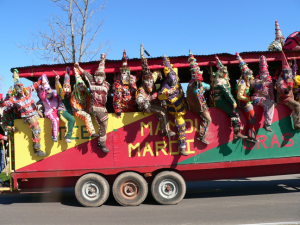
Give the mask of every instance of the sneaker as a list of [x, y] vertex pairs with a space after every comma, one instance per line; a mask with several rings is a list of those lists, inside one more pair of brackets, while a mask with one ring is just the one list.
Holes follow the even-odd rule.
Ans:
[[269, 127], [271, 126], [267, 126], [265, 124], [263, 128], [267, 131], [269, 132], [273, 132], [273, 130]]
[[65, 142], [67, 143], [71, 143], [71, 139], [70, 138], [66, 138], [65, 136]]
[[58, 138], [56, 137], [52, 137], [53, 142], [57, 142], [58, 140]]
[[204, 138], [206, 137], [201, 137], [203, 138], [199, 137], [196, 139], [204, 143], [204, 144], [208, 144], [206, 145], [211, 144]]
[[99, 137], [99, 135], [95, 133], [94, 133], [90, 136], [93, 137]]
[[46, 156], [46, 153], [40, 150], [38, 150], [34, 152], [34, 156], [35, 155], [43, 157]]
[[255, 138], [247, 138], [246, 140], [250, 142], [251, 142], [255, 143], [259, 141]]
[[99, 143], [98, 142], [97, 147], [103, 151], [103, 152], [108, 153], [109, 153], [109, 148], [108, 150], [104, 144], [104, 146]]

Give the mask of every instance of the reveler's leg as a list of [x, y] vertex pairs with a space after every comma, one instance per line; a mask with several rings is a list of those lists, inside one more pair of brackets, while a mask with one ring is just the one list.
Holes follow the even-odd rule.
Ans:
[[99, 127], [99, 132], [98, 145], [97, 145], [103, 152], [108, 153], [109, 151], [110, 150], [106, 148], [106, 138], [107, 140], [106, 132], [108, 124], [108, 113], [106, 112], [102, 112], [95, 107], [93, 111], [94, 111], [94, 116]]
[[186, 125], [184, 117], [184, 115], [176, 114], [175, 115], [175, 122], [178, 132], [178, 145], [180, 149], [180, 154], [186, 156], [189, 154], [185, 151], [186, 147]]
[[206, 144], [210, 144], [209, 143], [206, 139], [206, 134], [209, 126], [211, 122], [211, 117], [207, 109], [203, 112], [200, 112], [199, 114], [202, 119], [201, 123], [200, 121], [199, 135], [200, 137], [198, 138], [196, 138]]
[[219, 100], [221, 101], [215, 101], [216, 107], [220, 109], [221, 109], [227, 113], [231, 120], [234, 133], [234, 137], [235, 139], [238, 138], [246, 139], [248, 137], [243, 135], [240, 132], [241, 129], [242, 131], [242, 127], [239, 113], [236, 107], [234, 110], [233, 107], [228, 101], [224, 100]]
[[248, 121], [248, 136], [247, 140], [253, 142], [257, 142], [256, 136], [255, 125], [256, 121], [256, 117], [254, 111], [253, 106], [252, 104], [248, 104], [247, 106], [243, 108], [244, 111]]
[[294, 125], [294, 129], [298, 130], [299, 128], [300, 130], [300, 104], [294, 100], [292, 99], [288, 100], [285, 104], [287, 106], [294, 111], [292, 111], [292, 116]]
[[32, 129], [32, 135], [34, 154], [38, 156], [46, 156], [46, 153], [40, 150], [41, 145], [40, 142], [40, 136], [41, 130], [39, 125], [38, 118], [35, 116], [31, 116], [33, 117], [26, 118], [26, 122], [28, 123], [30, 128]]
[[46, 118], [50, 119], [52, 123], [52, 138], [53, 142], [57, 142], [58, 138], [59, 124], [59, 118], [57, 114], [57, 111], [55, 110], [54, 109], [51, 113], [46, 116]]
[[175, 136], [176, 134], [176, 133], [170, 130], [167, 113], [167, 110], [163, 107], [155, 105], [151, 105], [150, 111], [156, 115], [160, 122], [161, 136], [169, 136], [167, 137]]
[[60, 117], [66, 125], [65, 137], [64, 137], [66, 142], [69, 143], [71, 142], [71, 139], [75, 122], [75, 120], [73, 116], [67, 111], [59, 111], [59, 113], [57, 113], [61, 116]]
[[268, 132], [272, 132], [272, 131], [270, 127], [272, 123], [274, 113], [274, 109], [275, 107], [273, 103], [269, 100], [267, 100], [269, 99], [265, 100], [260, 103], [259, 102], [259, 106], [262, 106], [264, 109], [264, 114], [265, 118], [264, 125], [264, 130], [265, 128]]
[[74, 112], [74, 115], [81, 119], [85, 121], [85, 123], [87, 130], [89, 134], [89, 136], [93, 137], [97, 137], [100, 136], [96, 134], [94, 127], [92, 123], [92, 121], [91, 117], [87, 112], [83, 111], [76, 111], [78, 112]]

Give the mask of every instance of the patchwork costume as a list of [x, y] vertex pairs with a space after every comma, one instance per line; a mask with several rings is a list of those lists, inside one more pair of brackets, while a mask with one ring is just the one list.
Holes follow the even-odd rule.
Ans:
[[277, 20], [275, 22], [275, 39], [270, 45], [269, 44], [268, 51], [282, 51], [284, 43], [284, 38], [285, 40], [284, 36], [283, 36]]
[[300, 50], [300, 31], [297, 31], [288, 36], [285, 42], [283, 49], [286, 50]]
[[299, 102], [295, 101], [292, 88], [293, 88], [293, 80], [292, 71], [286, 59], [284, 52], [283, 51], [281, 52], [282, 56], [282, 72], [277, 82], [277, 101], [279, 104], [283, 104], [290, 108], [292, 111], [292, 116], [294, 125], [294, 129], [296, 129], [296, 130], [300, 129], [300, 106]]
[[110, 152], [106, 147], [106, 138], [107, 140], [106, 132], [108, 124], [108, 115], [106, 107], [107, 97], [110, 85], [109, 83], [105, 81], [106, 76], [105, 71], [105, 61], [106, 57], [105, 54], [101, 54], [101, 58], [100, 63], [98, 68], [93, 77], [91, 74], [79, 67], [80, 71], [87, 81], [90, 90], [92, 95], [92, 102], [91, 104], [92, 110], [91, 110], [99, 126], [99, 136], [98, 147], [106, 153]]
[[159, 101], [158, 100], [158, 94], [156, 91], [155, 83], [158, 77], [162, 78], [160, 71], [151, 72], [148, 66], [147, 60], [144, 56], [142, 52], [141, 58], [142, 64], [142, 73], [141, 71], [143, 85], [137, 90], [136, 95], [136, 102], [138, 106], [139, 110], [144, 111], [142, 112], [154, 113], [157, 117], [159, 119], [161, 132], [161, 136], [166, 136], [170, 137], [175, 135], [175, 133], [170, 130], [169, 125], [168, 116], [166, 108], [161, 106]]
[[[264, 127], [267, 131], [272, 132], [271, 128], [270, 127], [272, 123], [274, 112], [274, 92], [273, 83], [271, 78], [269, 75], [268, 67], [266, 59], [266, 57], [262, 55], [260, 58], [259, 66], [260, 68], [259, 74], [254, 81], [254, 98], [259, 97], [253, 101], [253, 105], [258, 105], [263, 107], [264, 111], [265, 120], [264, 123]], [[261, 98], [265, 98], [262, 101]]]
[[210, 116], [204, 95], [205, 91], [207, 91], [210, 89], [210, 85], [203, 82], [203, 78], [202, 77], [203, 71], [200, 71], [200, 66], [199, 68], [198, 64], [191, 51], [189, 51], [189, 56], [190, 56], [188, 60], [190, 63], [190, 69], [192, 77], [188, 85], [187, 90], [187, 102], [188, 100], [189, 107], [192, 111], [198, 114], [203, 119], [200, 123], [199, 133], [199, 137], [197, 139], [201, 141], [206, 144], [210, 144], [209, 143], [206, 139], [206, 134], [208, 129], [211, 122], [211, 116]]
[[135, 100], [135, 96], [137, 88], [136, 83], [137, 80], [136, 77], [130, 74], [130, 69], [127, 65], [127, 62], [126, 53], [124, 49], [122, 61], [123, 60], [122, 68], [121, 66], [120, 71], [121, 74], [120, 77], [114, 84], [114, 88], [113, 86], [114, 91], [113, 102], [114, 110], [117, 115], [120, 116], [122, 112], [135, 112], [137, 109], [136, 101]]
[[247, 133], [248, 137], [246, 140], [253, 142], [257, 142], [255, 128], [256, 118], [252, 103], [252, 99], [250, 96], [250, 82], [253, 78], [252, 74], [253, 74], [252, 70], [249, 69], [247, 65], [243, 60], [238, 53], [236, 53], [239, 64], [241, 71], [241, 76], [237, 84], [238, 88], [237, 99], [239, 100], [239, 104], [240, 106], [243, 110], [244, 111], [248, 121], [248, 129]]
[[164, 62], [164, 73], [167, 78], [167, 80], [163, 83], [162, 88], [158, 95], [159, 100], [166, 101], [167, 109], [169, 113], [175, 117], [175, 123], [177, 127], [178, 133], [178, 145], [180, 149], [180, 154], [186, 156], [189, 154], [185, 151], [186, 147], [186, 125], [184, 116], [186, 112], [186, 104], [183, 91], [181, 86], [179, 82], [179, 78], [177, 74], [178, 72], [177, 68], [173, 68], [168, 59], [164, 54], [163, 58]]
[[224, 66], [217, 56], [215, 56], [216, 60], [216, 65], [218, 69], [216, 73], [215, 71], [213, 74], [212, 86], [213, 84], [214, 106], [224, 111], [230, 117], [234, 133], [234, 138], [246, 138], [248, 137], [243, 135], [239, 132], [242, 128], [239, 112], [237, 108], [237, 104], [235, 99], [234, 98], [231, 93], [231, 86], [229, 82], [229, 74], [226, 66]]
[[[64, 81], [63, 88], [61, 85], [59, 81], [59, 77], [57, 74], [55, 81], [55, 87], [64, 107], [60, 107], [60, 108], [57, 113], [60, 118], [67, 126], [66, 125], [65, 137], [64, 137], [66, 142], [69, 143], [71, 142], [71, 139], [75, 122], [75, 120], [72, 114], [72, 108], [70, 103], [71, 97], [70, 74], [70, 70], [68, 66], [64, 77]], [[66, 90], [68, 91], [66, 93], [65, 89]]]
[[24, 121], [30, 125], [28, 126], [32, 129], [32, 133], [33, 139], [32, 137], [33, 144], [34, 154], [38, 156], [47, 156], [40, 148], [40, 135], [41, 131], [38, 120], [38, 114], [36, 108], [35, 102], [31, 96], [32, 92], [36, 90], [39, 86], [41, 84], [41, 80], [26, 88], [25, 88], [21, 82], [18, 74], [18, 70], [15, 69], [13, 74], [14, 80], [14, 87], [13, 96], [6, 101], [1, 104], [2, 107], [6, 106], [8, 110], [12, 108], [16, 108], [17, 112]]
[[70, 101], [73, 113], [75, 116], [83, 120], [84, 120], [89, 136], [94, 137], [98, 137], [98, 136], [95, 131], [92, 121], [91, 116], [88, 112], [90, 111], [90, 94], [87, 89], [84, 82], [80, 76], [78, 72], [77, 68], [75, 68], [75, 76], [76, 82], [74, 86]]
[[46, 118], [50, 119], [52, 123], [52, 141], [57, 142], [59, 130], [59, 121], [58, 110], [65, 110], [64, 106], [56, 91], [51, 89], [49, 82], [46, 75], [44, 73], [41, 78], [42, 84], [37, 88], [39, 97], [42, 101], [45, 109], [44, 113]]

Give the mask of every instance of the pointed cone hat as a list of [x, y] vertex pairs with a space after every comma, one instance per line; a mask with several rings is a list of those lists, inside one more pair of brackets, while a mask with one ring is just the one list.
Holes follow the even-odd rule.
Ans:
[[64, 84], [70, 85], [70, 74], [69, 76], [70, 72], [70, 68], [68, 67], [67, 66], [65, 73], [64, 80]]
[[290, 67], [287, 60], [285, 55], [283, 51], [281, 51], [282, 66], [282, 69], [290, 69]]
[[284, 36], [283, 36], [280, 28], [279, 25], [278, 21], [276, 19], [275, 24], [275, 40], [279, 41], [283, 40], [282, 41], [284, 40]]
[[260, 61], [259, 60], [259, 65], [260, 71], [259, 69], [259, 74], [263, 74], [264, 72], [268, 72], [268, 66], [267, 62], [266, 57], [262, 55], [259, 59]]
[[219, 59], [217, 55], [215, 55], [216, 63], [217, 68], [220, 69], [224, 67], [224, 66], [220, 60]]
[[196, 60], [193, 55], [193, 54], [190, 49], [189, 52], [189, 57], [188, 61], [190, 62], [190, 69], [192, 77], [192, 79], [196, 80], [203, 81], [203, 76], [202, 78], [203, 71], [200, 71], [200, 67], [199, 67], [197, 62], [196, 61]]
[[130, 70], [127, 63], [127, 57], [125, 49], [124, 50], [122, 60], [122, 64], [121, 71], [122, 69], [125, 70], [123, 69]]
[[239, 54], [240, 53], [236, 52], [237, 59], [239, 60], [239, 64], [241, 72], [241, 74], [243, 74], [247, 71], [250, 70], [248, 66]]
[[19, 73], [20, 72], [16, 69], [13, 70], [14, 85], [18, 84], [22, 84], [20, 80]]
[[168, 59], [166, 55], [163, 55], [164, 72], [165, 76], [166, 76], [171, 72], [173, 72], [177, 75], [173, 69], [172, 65], [170, 63], [169, 57]]
[[101, 53], [100, 63], [99, 64], [98, 68], [96, 72], [98, 72], [102, 74], [105, 74], [105, 65], [106, 55], [105, 53]]

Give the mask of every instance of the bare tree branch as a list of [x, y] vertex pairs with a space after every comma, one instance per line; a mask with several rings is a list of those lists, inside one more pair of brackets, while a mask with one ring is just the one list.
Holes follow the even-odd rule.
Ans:
[[23, 43], [15, 44], [20, 48], [26, 49], [25, 50], [28, 55], [32, 53], [40, 59], [47, 61], [50, 61], [58, 63], [64, 62], [64, 63], [80, 61], [80, 63], [83, 59], [90, 60], [97, 56], [101, 48], [110, 46], [111, 42], [107, 40], [104, 44], [101, 40], [97, 48], [91, 50], [91, 47], [102, 30], [105, 19], [96, 21], [95, 18], [99, 16], [99, 12], [104, 8], [108, 0], [104, 0], [100, 5], [94, 0], [50, 0], [63, 11], [61, 15], [50, 14], [52, 18], [46, 22], [48, 28], [44, 30], [37, 29], [36, 33], [30, 32], [30, 39], [27, 44], [21, 44]]

